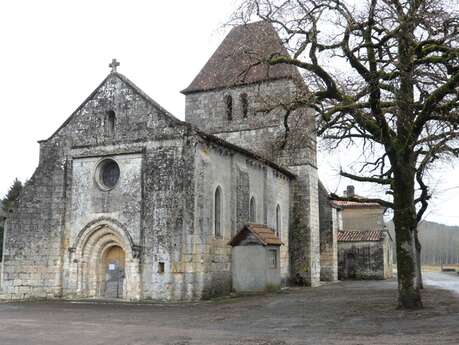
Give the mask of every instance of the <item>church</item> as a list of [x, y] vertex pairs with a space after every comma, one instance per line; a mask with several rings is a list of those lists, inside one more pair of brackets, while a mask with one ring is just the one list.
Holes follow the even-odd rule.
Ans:
[[333, 221], [335, 212], [319, 179], [317, 170], [315, 120], [309, 109], [289, 110], [288, 105], [307, 90], [297, 68], [287, 65], [268, 66], [259, 62], [265, 57], [276, 53], [287, 54], [271, 24], [257, 22], [233, 28], [188, 87], [181, 91], [185, 96], [185, 121], [180, 121], [157, 103], [117, 70], [119, 63], [113, 59], [109, 75], [48, 139], [39, 141], [40, 149], [39, 164], [5, 223], [5, 237], [0, 276], [0, 298], [121, 298], [129, 300], [193, 300], [228, 294], [233, 290], [233, 243], [243, 244], [241, 230], [246, 229], [261, 229], [279, 248], [271, 263], [278, 268], [281, 286], [294, 283], [316, 287], [321, 280], [337, 280], [336, 228]]

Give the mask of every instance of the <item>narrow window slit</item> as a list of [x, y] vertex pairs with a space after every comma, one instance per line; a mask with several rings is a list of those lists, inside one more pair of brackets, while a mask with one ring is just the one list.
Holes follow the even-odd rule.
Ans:
[[106, 112], [105, 123], [105, 134], [107, 137], [111, 137], [114, 136], [115, 132], [115, 128], [116, 116], [114, 111], [112, 110], [110, 110]]
[[252, 223], [256, 223], [256, 202], [254, 197], [253, 196], [250, 200], [249, 209], [249, 214], [250, 222]]
[[226, 95], [224, 99], [225, 103], [226, 111], [226, 117], [228, 121], [231, 121], [233, 118], [233, 101], [231, 96], [230, 95]]
[[248, 114], [248, 97], [246, 93], [242, 93], [240, 96], [240, 100], [242, 113], [243, 118], [247, 118]]
[[220, 238], [222, 237], [221, 224], [221, 204], [222, 200], [221, 199], [221, 188], [217, 187], [215, 191], [215, 195], [214, 202], [215, 202], [214, 209], [214, 218], [215, 236], [216, 238]]

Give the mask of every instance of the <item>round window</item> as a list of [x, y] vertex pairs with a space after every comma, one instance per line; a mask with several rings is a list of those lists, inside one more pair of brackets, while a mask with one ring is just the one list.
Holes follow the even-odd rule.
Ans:
[[106, 159], [99, 164], [98, 173], [98, 181], [101, 186], [105, 189], [112, 189], [117, 183], [119, 179], [120, 175], [120, 170], [118, 164], [114, 160], [110, 159]]

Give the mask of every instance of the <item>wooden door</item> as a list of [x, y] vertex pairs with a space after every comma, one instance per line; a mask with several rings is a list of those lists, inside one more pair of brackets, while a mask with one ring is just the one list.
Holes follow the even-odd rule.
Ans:
[[123, 298], [123, 288], [125, 277], [125, 254], [122, 248], [118, 246], [114, 246], [107, 250], [104, 258], [105, 278], [105, 282], [104, 297], [109, 298]]

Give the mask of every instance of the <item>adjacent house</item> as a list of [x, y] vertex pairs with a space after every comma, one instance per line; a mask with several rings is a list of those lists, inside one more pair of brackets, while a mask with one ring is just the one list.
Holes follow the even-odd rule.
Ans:
[[[332, 202], [339, 210], [339, 229], [337, 237], [338, 245], [338, 275], [339, 279], [387, 279], [392, 277], [393, 265], [393, 256], [394, 240], [385, 226], [384, 219], [384, 215], [386, 208], [377, 203], [350, 201], [343, 201], [333, 200]], [[354, 186], [348, 186], [344, 194], [345, 197], [354, 198], [364, 198], [356, 194]]]

